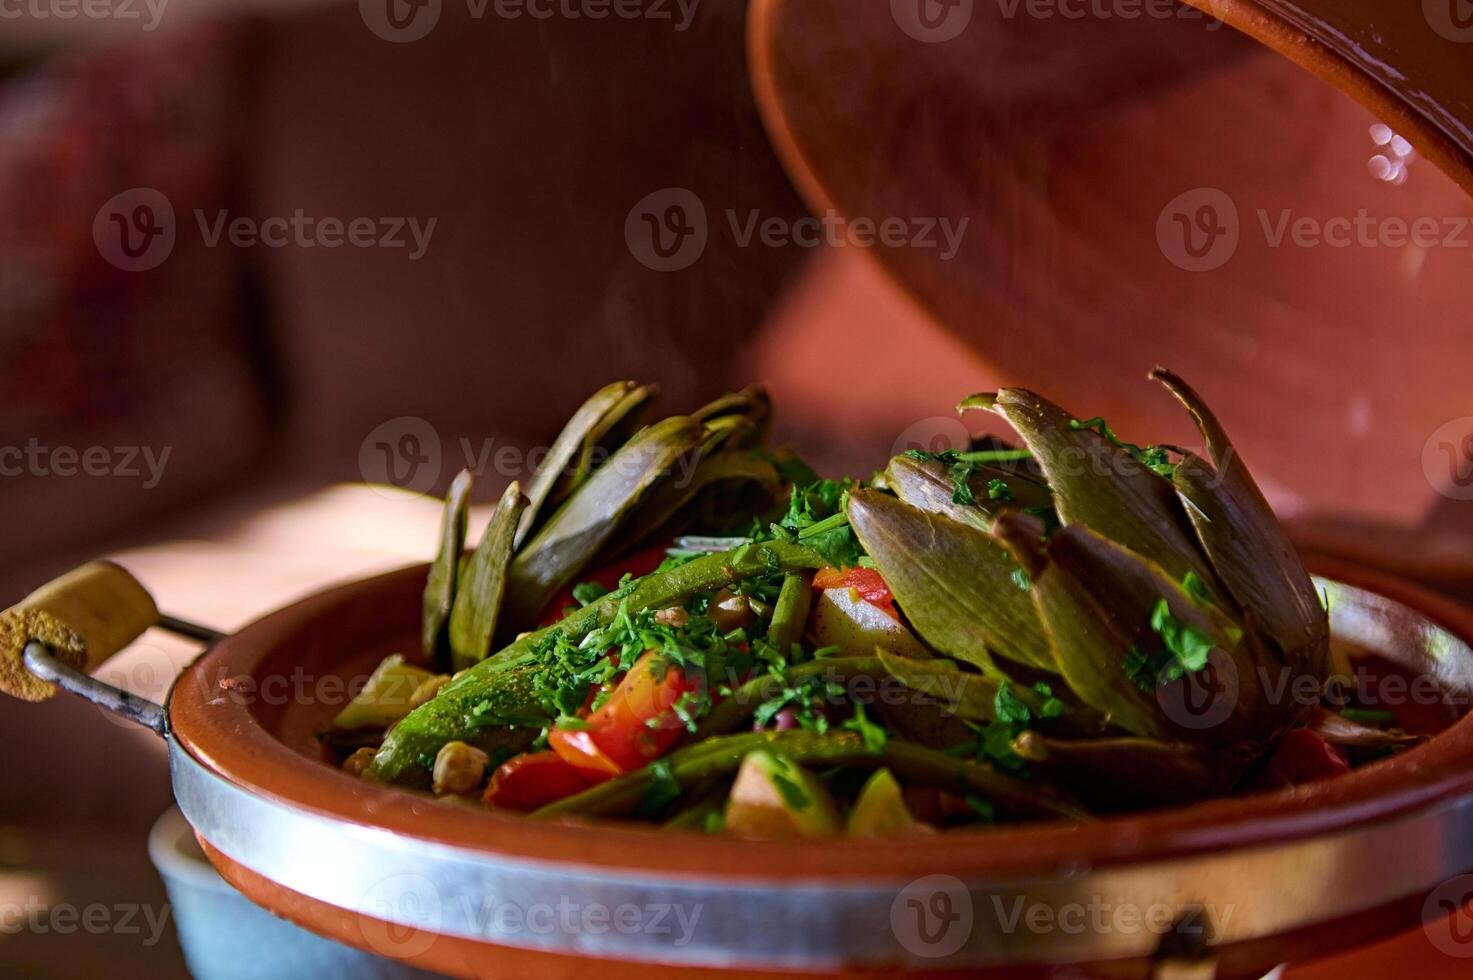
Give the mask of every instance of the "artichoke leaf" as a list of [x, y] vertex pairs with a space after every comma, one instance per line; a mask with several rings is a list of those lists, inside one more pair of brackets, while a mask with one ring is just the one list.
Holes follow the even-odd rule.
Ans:
[[728, 394], [716, 399], [692, 413], [692, 417], [709, 424], [720, 418], [731, 416], [741, 417], [748, 423], [748, 427], [742, 427], [738, 437], [733, 443], [733, 448], [753, 448], [765, 443], [770, 426], [772, 413], [771, 396], [763, 385], [751, 385], [738, 392]]
[[1221, 795], [1231, 789], [1251, 762], [1262, 752], [1261, 744], [1243, 743], [1218, 750], [1187, 742], [1167, 742], [1135, 737], [1079, 739], [1057, 739], [1029, 730], [1013, 740], [1013, 751], [1049, 781], [1061, 785], [1096, 811], [1110, 812], [1156, 806], [1179, 805]]
[[[883, 474], [884, 486], [906, 503], [923, 511], [942, 515], [984, 531], [989, 530], [992, 519], [1006, 506], [1027, 507], [1048, 507], [1053, 502], [1048, 488], [1015, 472], [985, 464], [977, 464], [966, 480], [974, 502], [970, 505], [955, 501], [955, 481], [946, 465], [936, 460], [899, 455], [890, 460]], [[1007, 489], [1005, 498], [998, 499], [989, 495], [992, 480], [1000, 480]]]
[[908, 688], [936, 699], [946, 711], [967, 721], [988, 722], [996, 720], [998, 690], [1006, 684], [1012, 698], [1025, 704], [1039, 720], [1045, 718], [1043, 706], [1049, 699], [1056, 699], [1064, 705], [1063, 713], [1047, 721], [1050, 729], [1076, 735], [1098, 735], [1104, 728], [1103, 720], [1092, 708], [1080, 701], [1062, 684], [1045, 682], [1048, 694], [1041, 693], [1028, 677], [1014, 677], [1007, 681], [1000, 681], [995, 677], [962, 671], [953, 661], [942, 658], [921, 659], [909, 658], [878, 648], [875, 653], [885, 670]]
[[[1129, 734], [1164, 740], [1182, 740], [1219, 745], [1269, 737], [1274, 724], [1261, 689], [1257, 666], [1242, 632], [1213, 607], [1200, 606], [1178, 583], [1154, 563], [1080, 525], [1065, 525], [1044, 544], [1029, 532], [1015, 533], [1011, 513], [999, 519], [998, 532], [1032, 574], [1032, 595], [1063, 675], [1075, 694]], [[1145, 690], [1128, 669], [1133, 656], [1162, 652], [1164, 641], [1152, 626], [1154, 610], [1163, 599], [1173, 621], [1212, 640], [1209, 667], [1172, 679], [1164, 673], [1145, 675]]]
[[893, 497], [871, 490], [858, 490], [849, 495], [848, 514], [851, 527], [890, 587], [905, 614], [925, 643], [945, 656], [971, 664], [995, 678], [1006, 678], [992, 659], [992, 654], [1052, 673], [1058, 672], [1032, 601], [1013, 576], [1018, 567], [1005, 549], [986, 532], [937, 514], [927, 513]]
[[713, 453], [701, 459], [692, 473], [682, 479], [667, 479], [652, 489], [619, 537], [624, 544], [631, 545], [649, 538], [675, 518], [704, 490], [719, 483], [740, 482], [755, 484], [772, 496], [781, 488], [781, 477], [771, 463], [747, 449]]
[[474, 479], [469, 470], [462, 470], [452, 481], [446, 499], [441, 521], [439, 550], [431, 565], [422, 598], [422, 648], [432, 663], [442, 667], [448, 660], [448, 640], [446, 626], [451, 614], [461, 566], [461, 560], [467, 528], [468, 498]]
[[489, 654], [506, 588], [507, 571], [513, 557], [515, 533], [528, 502], [515, 481], [507, 487], [457, 588], [449, 623], [449, 640], [453, 670], [460, 671], [484, 660]]
[[1425, 736], [1411, 734], [1399, 729], [1383, 729], [1364, 724], [1346, 717], [1337, 712], [1316, 707], [1310, 716], [1308, 727], [1333, 745], [1380, 748], [1407, 746], [1425, 740]]
[[525, 491], [529, 503], [522, 516], [516, 539], [518, 547], [535, 528], [544, 506], [580, 451], [585, 441], [605, 417], [638, 388], [635, 382], [626, 380], [612, 383], [594, 393], [571, 417], [550, 448]]
[[995, 699], [1001, 684], [996, 678], [978, 674], [963, 673], [952, 661], [941, 658], [920, 660], [904, 657], [877, 647], [876, 655], [886, 671], [912, 691], [931, 697], [948, 712], [966, 721], [989, 722], [996, 719]]
[[1171, 372], [1157, 367], [1151, 376], [1167, 387], [1188, 410], [1202, 434], [1211, 463], [1188, 453], [1175, 470], [1174, 482], [1201, 543], [1232, 598], [1241, 608], [1253, 610], [1260, 624], [1295, 669], [1321, 677], [1329, 667], [1329, 629], [1327, 612], [1296, 552], [1241, 457], [1213, 413], [1191, 387]]
[[702, 436], [703, 426], [692, 418], [676, 416], [654, 424], [638, 432], [582, 485], [520, 550], [509, 569], [503, 624], [532, 624], [553, 595], [587, 567], [631, 515], [651, 488], [669, 476], [675, 464], [694, 450]]
[[1063, 524], [1082, 524], [1156, 563], [1179, 582], [1191, 571], [1211, 589], [1218, 581], [1195, 538], [1172, 485], [1125, 450], [1092, 429], [1079, 427], [1067, 411], [1029, 390], [1014, 388], [1001, 390], [993, 396], [974, 396], [961, 404], [967, 408], [986, 408], [1003, 416], [1020, 434], [1053, 489], [1057, 511]]
[[658, 393], [658, 385], [642, 385], [633, 388], [603, 414], [594, 427], [583, 436], [573, 468], [567, 479], [556, 483], [548, 502], [554, 506], [564, 500], [586, 482], [592, 471], [630, 438], [640, 428], [647, 405]]

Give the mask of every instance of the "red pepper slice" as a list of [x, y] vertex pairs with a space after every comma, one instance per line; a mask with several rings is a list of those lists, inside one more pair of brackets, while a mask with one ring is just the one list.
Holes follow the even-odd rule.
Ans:
[[821, 590], [840, 588], [852, 588], [860, 597], [893, 617], [898, 618], [893, 602], [893, 594], [884, 579], [876, 569], [857, 566], [846, 569], [826, 567], [816, 573], [813, 582], [814, 588]]
[[1351, 770], [1345, 757], [1316, 732], [1306, 728], [1295, 728], [1285, 734], [1265, 769], [1261, 783], [1269, 788], [1298, 785], [1343, 774]]
[[530, 811], [577, 793], [592, 785], [587, 778], [552, 751], [521, 754], [503, 764], [493, 774], [482, 801], [489, 807], [522, 811]]

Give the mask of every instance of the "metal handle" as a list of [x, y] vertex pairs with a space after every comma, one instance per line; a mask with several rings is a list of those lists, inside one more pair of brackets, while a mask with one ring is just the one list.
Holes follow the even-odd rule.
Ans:
[[123, 718], [141, 725], [166, 738], [168, 733], [167, 713], [164, 707], [147, 699], [123, 690], [68, 666], [55, 658], [44, 644], [33, 641], [24, 648], [23, 659], [25, 667], [36, 676], [70, 693], [81, 697]]
[[153, 626], [208, 644], [220, 639], [220, 632], [175, 617], [161, 615], [148, 592], [127, 570], [111, 562], [97, 561], [81, 566], [42, 587], [16, 605], [0, 612], [0, 691], [27, 701], [44, 701], [61, 688], [164, 736], [168, 733], [164, 707], [92, 677], [91, 673]]
[[[168, 738], [167, 708], [148, 699], [121, 689], [72, 667], [57, 659], [45, 643], [32, 639], [22, 652], [25, 668], [40, 679], [93, 703], [127, 720], [143, 726], [163, 738]], [[161, 615], [156, 625], [160, 628], [185, 638], [198, 640], [210, 645], [225, 635], [213, 629], [168, 615]]]

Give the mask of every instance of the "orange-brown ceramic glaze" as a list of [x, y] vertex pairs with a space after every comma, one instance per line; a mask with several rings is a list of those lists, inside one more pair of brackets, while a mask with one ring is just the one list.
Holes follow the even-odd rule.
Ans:
[[[1192, 435], [1171, 401], [1152, 396], [1140, 379], [1158, 362], [1218, 392], [1224, 422], [1282, 515], [1315, 547], [1462, 587], [1473, 583], [1473, 509], [1466, 505], [1471, 459], [1449, 474], [1439, 454], [1472, 427], [1464, 378], [1473, 350], [1465, 312], [1473, 302], [1468, 225], [1473, 213], [1473, 26], [1462, 28], [1457, 0], [1197, 0], [1200, 9], [1156, 4], [903, 0], [858, 4], [837, 0], [754, 0], [750, 8], [749, 51], [756, 97], [774, 145], [811, 209], [857, 219], [968, 222], [954, 254], [905, 242], [849, 249], [870, 258], [936, 321], [1009, 382], [1043, 389], [1087, 415], [1105, 415], [1117, 431]], [[1432, 246], [1331, 244], [1286, 233], [1303, 219], [1317, 228], [1354, 219], [1363, 211], [1383, 227], [1423, 219], [1444, 230]], [[1213, 203], [1214, 235], [1188, 244], [1172, 221], [1198, 212]], [[941, 26], [932, 34], [901, 24], [919, 6]]]

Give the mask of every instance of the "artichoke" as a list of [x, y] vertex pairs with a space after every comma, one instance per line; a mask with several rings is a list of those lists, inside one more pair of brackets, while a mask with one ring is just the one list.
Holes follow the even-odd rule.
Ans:
[[[975, 681], [1027, 693], [1042, 677], [1050, 694], [1070, 705], [1053, 732], [1020, 731], [1011, 746], [1016, 755], [1092, 802], [1119, 807], [1189, 799], [1225, 791], [1289, 728], [1304, 722], [1325, 681], [1329, 665], [1329, 621], [1319, 595], [1256, 484], [1213, 413], [1190, 386], [1164, 369], [1151, 373], [1185, 405], [1201, 433], [1207, 454], [1122, 443], [1101, 420], [1082, 421], [1034, 392], [1015, 387], [966, 399], [958, 409], [996, 412], [1016, 429], [1034, 466], [1002, 465], [1019, 454], [986, 449], [969, 453], [911, 454], [891, 460], [876, 488], [855, 491], [848, 500], [848, 521], [922, 641], [945, 657], [976, 668]], [[987, 701], [972, 695], [962, 704], [976, 706]]]
[[760, 451], [770, 423], [771, 405], [766, 390], [755, 386], [720, 398], [690, 414], [642, 425], [643, 416], [657, 392], [656, 386], [621, 380], [596, 391], [569, 419], [523, 494], [516, 482], [508, 487], [470, 561], [463, 560], [472, 474], [465, 470], [455, 478], [446, 499], [438, 552], [424, 591], [423, 647], [429, 661], [442, 669], [464, 670], [487, 658], [499, 637], [503, 641], [536, 621], [551, 599], [592, 564], [624, 554], [655, 538], [667, 537], [703, 511], [768, 509], [776, 503], [782, 482], [776, 457]]

